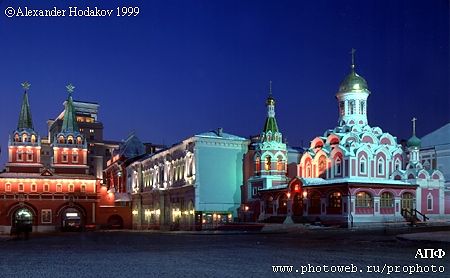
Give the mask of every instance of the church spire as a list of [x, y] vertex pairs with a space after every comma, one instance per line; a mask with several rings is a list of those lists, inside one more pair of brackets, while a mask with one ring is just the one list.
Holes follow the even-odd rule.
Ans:
[[73, 106], [73, 101], [72, 94], [75, 88], [72, 84], [68, 84], [66, 88], [68, 92], [68, 98], [66, 102], [65, 107], [63, 122], [61, 132], [66, 133], [70, 133], [77, 132], [79, 131], [78, 126], [76, 120], [75, 110]]
[[34, 129], [32, 120], [31, 111], [28, 98], [28, 91], [31, 85], [29, 82], [25, 81], [25, 82], [21, 83], [22, 87], [24, 90], [23, 100], [19, 117], [18, 125], [17, 129], [20, 131], [22, 130], [29, 129], [33, 130]]
[[272, 95], [272, 81], [270, 81], [269, 84], [269, 95], [266, 101], [267, 111], [267, 116], [263, 132], [267, 133], [267, 132], [271, 131], [272, 133], [279, 132], [278, 129], [277, 123], [275, 117], [275, 100]]

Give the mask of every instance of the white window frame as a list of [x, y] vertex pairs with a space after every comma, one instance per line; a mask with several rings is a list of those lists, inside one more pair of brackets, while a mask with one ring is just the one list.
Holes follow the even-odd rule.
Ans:
[[[340, 157], [338, 156], [335, 160], [335, 170], [334, 174], [337, 175], [341, 175], [342, 173], [342, 161]], [[338, 167], [339, 165], [339, 169]]]
[[[427, 211], [432, 211], [434, 206], [434, 199], [432, 194], [431, 193], [430, 191], [427, 196]], [[431, 203], [431, 207], [430, 209], [430, 205]]]
[[[367, 160], [365, 156], [361, 156], [361, 158], [359, 160], [359, 174], [364, 174], [365, 176], [368, 172], [367, 171]], [[361, 171], [361, 165], [365, 166], [363, 168], [364, 171]]]
[[[385, 175], [385, 166], [384, 159], [382, 157], [379, 157], [378, 161], [377, 159], [377, 174], [380, 175]], [[381, 172], [380, 169], [380, 165], [381, 167]]]
[[62, 184], [57, 184], [56, 187], [56, 192], [62, 192]]

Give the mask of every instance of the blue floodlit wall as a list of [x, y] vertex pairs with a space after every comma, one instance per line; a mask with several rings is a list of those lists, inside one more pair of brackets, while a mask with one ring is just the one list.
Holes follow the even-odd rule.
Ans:
[[[197, 141], [195, 148], [196, 163], [195, 204], [196, 211], [204, 211], [223, 212], [227, 211], [232, 213], [233, 217], [237, 217], [237, 210], [240, 205], [241, 199], [241, 194], [240, 187], [243, 183], [243, 157], [247, 150], [247, 146], [248, 142], [246, 140], [234, 141], [232, 146], [215, 145], [210, 144], [221, 139], [203, 139], [202, 137], [201, 141]], [[205, 143], [204, 141], [210, 141]]]

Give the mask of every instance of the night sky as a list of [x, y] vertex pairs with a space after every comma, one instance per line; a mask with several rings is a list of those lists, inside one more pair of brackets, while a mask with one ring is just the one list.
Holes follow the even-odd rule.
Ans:
[[[0, 124], [1, 164], [6, 160], [8, 135], [16, 128], [23, 91], [19, 83], [28, 80], [32, 85], [29, 92], [34, 124], [41, 136], [47, 136], [46, 120], [57, 116], [67, 95], [65, 87], [70, 81], [76, 86], [74, 99], [100, 103], [99, 118], [105, 125], [105, 139], [121, 140], [133, 130], [145, 142], [172, 144], [198, 133], [221, 127], [227, 132], [245, 137], [260, 133], [266, 116], [265, 100], [267, 96], [269, 80], [273, 80], [273, 93], [277, 103], [276, 109], [278, 124], [289, 144], [295, 146], [306, 145], [316, 136], [322, 135], [326, 129], [336, 127], [338, 116], [335, 95], [343, 78], [350, 72], [350, 48], [356, 48], [357, 72], [367, 80], [371, 94], [368, 101], [369, 125], [380, 127], [401, 139], [411, 136], [411, 117], [417, 117], [417, 132], [420, 137], [450, 122], [450, 54], [449, 1], [249, 1], [220, 0], [138, 1], [96, 1], [92, 0], [66, 1], [37, 0], [21, 1], [0, 0]], [[6, 7], [65, 8], [69, 6], [111, 8], [128, 5], [140, 7], [140, 13], [137, 17], [81, 18], [68, 17], [60, 18], [7, 18], [4, 13]]]

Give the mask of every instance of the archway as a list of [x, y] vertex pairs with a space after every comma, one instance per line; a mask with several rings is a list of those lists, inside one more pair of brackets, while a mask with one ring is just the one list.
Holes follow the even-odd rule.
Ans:
[[12, 220], [11, 234], [15, 234], [20, 235], [20, 233], [25, 233], [25, 237], [27, 238], [29, 233], [32, 231], [33, 219], [34, 219], [32, 211], [26, 207], [20, 207], [15, 211], [13, 215]]
[[84, 225], [84, 221], [82, 212], [77, 208], [75, 207], [69, 207], [64, 210], [63, 211], [61, 215], [61, 227], [63, 231], [81, 231]]
[[109, 217], [107, 221], [108, 228], [115, 229], [123, 229], [123, 221], [122, 217], [116, 214], [114, 214]]

